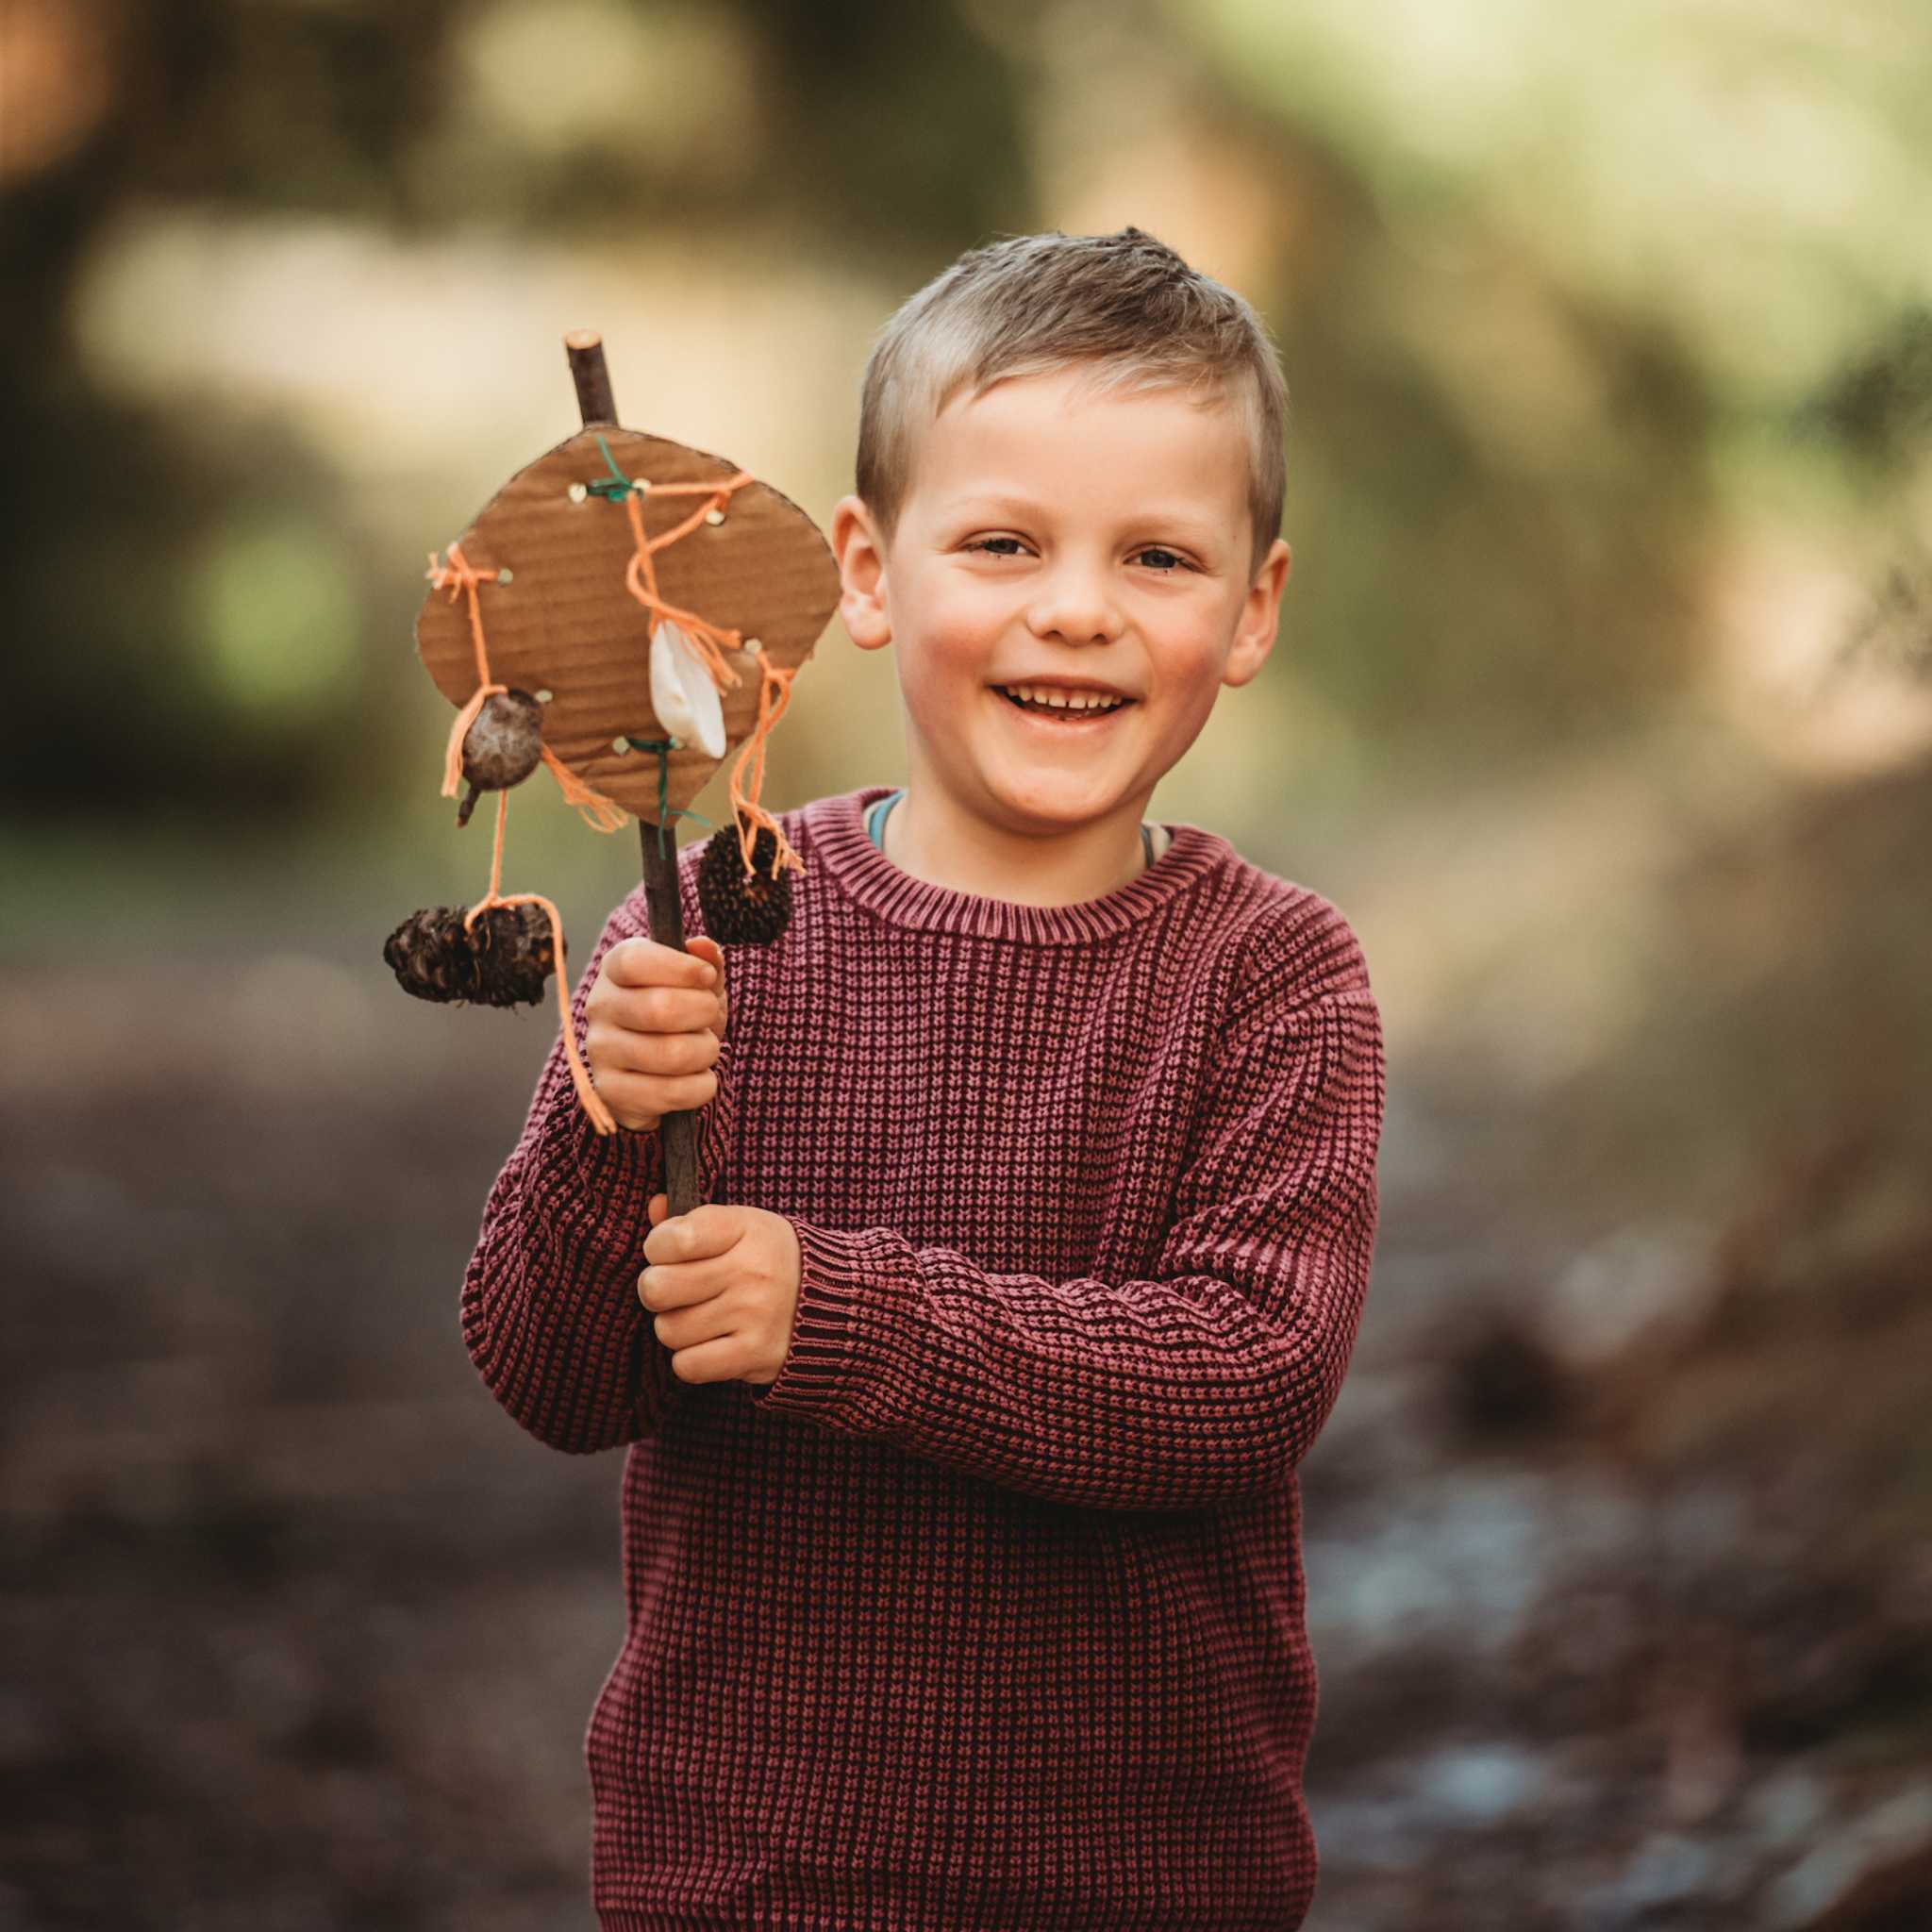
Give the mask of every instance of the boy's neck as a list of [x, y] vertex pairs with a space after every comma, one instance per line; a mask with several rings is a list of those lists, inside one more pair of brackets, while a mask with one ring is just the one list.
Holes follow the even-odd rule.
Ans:
[[1038, 907], [1062, 907], [1100, 898], [1128, 884], [1145, 869], [1148, 855], [1141, 833], [1142, 800], [1109, 818], [1056, 836], [1015, 835], [968, 810], [938, 790], [909, 784], [883, 820], [882, 855], [902, 873], [942, 889]]

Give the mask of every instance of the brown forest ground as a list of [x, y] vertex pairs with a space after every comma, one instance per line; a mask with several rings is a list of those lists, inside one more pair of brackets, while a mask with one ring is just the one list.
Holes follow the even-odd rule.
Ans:
[[[1311, 1928], [1752, 1926], [1894, 1932], [1932, 1923], [1932, 1491], [1931, 1104], [1902, 945], [1932, 959], [1926, 774], [1827, 796], [1739, 849], [1695, 854], [1673, 882], [1685, 986], [1619, 1065], [1499, 1124], [1477, 1068], [1418, 1053], [1391, 1087], [1375, 1288], [1347, 1391], [1304, 1474], [1322, 1711], [1307, 1787], [1324, 1865]], [[324, 931], [266, 946], [178, 931], [113, 947], [37, 941], [8, 970], [0, 1099], [10, 1345], [0, 1357], [7, 1680], [0, 1693], [0, 1927], [521, 1927], [589, 1925], [583, 1724], [621, 1639], [614, 1457], [575, 1461], [540, 1448], [493, 1407], [461, 1351], [455, 1295], [485, 1191], [519, 1124], [550, 1021], [423, 1008], [382, 984], [378, 931]], [[1758, 1120], [1718, 1191], [1632, 1180], [1659, 1092], [1676, 1120], [1737, 1106], [1755, 1063], [1797, 1052], [1823, 1004], [1868, 1058], [1807, 1085], [1818, 1108]], [[1803, 959], [1740, 988], [1695, 972], [1738, 876], [1803, 908]]]

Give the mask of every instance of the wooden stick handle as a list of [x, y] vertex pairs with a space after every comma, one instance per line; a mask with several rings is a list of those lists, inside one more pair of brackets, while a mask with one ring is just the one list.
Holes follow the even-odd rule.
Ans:
[[584, 426], [617, 423], [616, 408], [601, 338], [595, 330], [573, 330], [565, 334], [564, 341]]
[[[660, 826], [639, 816], [641, 858], [650, 935], [658, 943], [685, 951], [675, 830], [659, 845]], [[584, 426], [617, 423], [616, 406], [600, 334], [592, 330], [573, 330], [565, 335], [564, 341]], [[679, 1215], [699, 1205], [696, 1153], [697, 1119], [693, 1110], [675, 1110], [662, 1116], [659, 1125], [669, 1214]]]

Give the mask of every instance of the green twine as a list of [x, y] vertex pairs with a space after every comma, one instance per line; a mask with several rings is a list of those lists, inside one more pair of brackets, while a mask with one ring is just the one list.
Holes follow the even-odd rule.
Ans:
[[668, 753], [679, 743], [674, 737], [659, 741], [649, 741], [626, 734], [626, 742], [636, 750], [657, 753], [658, 759], [658, 806], [657, 823], [659, 855], [665, 856], [666, 819], [671, 816], [691, 817], [708, 827], [712, 822], [688, 808], [668, 808]]
[[589, 492], [597, 494], [613, 503], [621, 502], [634, 488], [633, 480], [624, 475], [616, 464], [604, 435], [598, 434], [595, 438], [610, 472], [609, 477], [594, 479], [588, 482], [586, 488]]

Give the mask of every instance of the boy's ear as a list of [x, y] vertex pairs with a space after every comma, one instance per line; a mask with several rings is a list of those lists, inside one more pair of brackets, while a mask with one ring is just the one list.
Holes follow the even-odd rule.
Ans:
[[863, 650], [880, 648], [891, 641], [886, 574], [886, 551], [869, 507], [856, 493], [841, 498], [833, 511], [830, 539], [842, 581], [839, 609], [852, 641]]
[[1222, 682], [1237, 688], [1253, 678], [1265, 661], [1277, 635], [1281, 597], [1291, 570], [1291, 550], [1288, 543], [1277, 536], [1265, 557], [1245, 597]]

